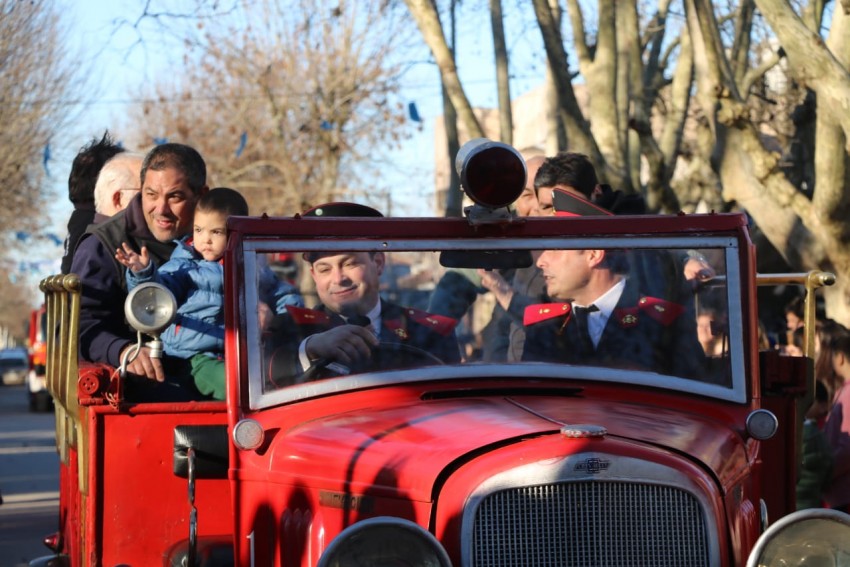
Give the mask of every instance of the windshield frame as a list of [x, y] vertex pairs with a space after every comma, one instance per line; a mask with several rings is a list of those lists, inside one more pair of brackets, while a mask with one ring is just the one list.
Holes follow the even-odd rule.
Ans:
[[312, 238], [245, 238], [242, 242], [244, 304], [240, 320], [247, 345], [262, 345], [256, 309], [258, 299], [256, 275], [264, 254], [277, 252], [338, 251], [389, 252], [457, 250], [524, 250], [614, 248], [665, 249], [720, 249], [724, 250], [726, 297], [728, 307], [730, 386], [714, 384], [654, 373], [535, 362], [509, 363], [465, 362], [458, 365], [366, 373], [291, 386], [277, 390], [263, 392], [263, 356], [260, 348], [247, 348], [248, 408], [257, 410], [347, 391], [426, 381], [492, 378], [496, 380], [515, 379], [531, 376], [547, 380], [567, 379], [576, 381], [589, 380], [658, 387], [735, 403], [744, 403], [748, 400], [745, 367], [745, 346], [739, 240], [731, 235], [715, 236], [707, 235], [667, 236], [639, 235], [589, 236], [565, 235], [561, 237], [501, 238], [436, 237], [426, 240], [413, 238], [349, 237], [329, 240]]

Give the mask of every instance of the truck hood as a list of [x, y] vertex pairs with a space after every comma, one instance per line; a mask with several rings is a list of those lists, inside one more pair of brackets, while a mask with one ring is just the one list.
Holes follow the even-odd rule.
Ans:
[[[524, 439], [546, 435], [560, 435], [561, 424], [591, 424], [606, 427], [609, 436], [662, 448], [686, 455], [711, 470], [723, 486], [739, 475], [747, 463], [743, 442], [734, 431], [702, 417], [658, 408], [618, 402], [605, 404], [580, 398], [505, 397], [420, 401], [406, 405], [378, 406], [354, 412], [329, 415], [302, 424], [286, 432], [278, 432], [271, 444], [271, 469], [285, 476], [294, 466], [302, 483], [307, 477], [314, 486], [338, 487], [343, 481], [347, 491], [358, 493], [363, 489], [384, 492], [388, 497], [403, 489], [407, 498], [430, 501], [435, 480], [449, 467], [489, 449]], [[565, 445], [563, 455], [573, 452], [570, 445]]]

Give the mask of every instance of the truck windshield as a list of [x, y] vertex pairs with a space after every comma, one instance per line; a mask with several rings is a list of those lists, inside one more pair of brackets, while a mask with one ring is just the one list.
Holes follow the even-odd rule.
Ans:
[[736, 401], [744, 400], [741, 293], [734, 238], [621, 238], [612, 239], [487, 240], [449, 241], [438, 247], [433, 241], [295, 243], [247, 242], [245, 254], [245, 334], [249, 348], [249, 385], [252, 407], [263, 407], [342, 390], [371, 387], [394, 382], [466, 378], [588, 380], [639, 383]]

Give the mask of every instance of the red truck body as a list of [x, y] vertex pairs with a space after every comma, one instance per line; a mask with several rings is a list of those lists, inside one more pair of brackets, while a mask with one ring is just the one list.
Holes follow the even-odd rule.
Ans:
[[[125, 396], [119, 371], [103, 365], [78, 365], [75, 355], [80, 283], [72, 274], [43, 281], [50, 320], [61, 329], [48, 350], [48, 385], [57, 401], [57, 442], [62, 460], [60, 525], [53, 545], [63, 565], [172, 565], [190, 557], [198, 565], [286, 566], [397, 564], [399, 553], [413, 564], [466, 566], [588, 565], [744, 565], [771, 522], [793, 512], [801, 417], [810, 397], [811, 357], [781, 360], [776, 352], [758, 351], [755, 255], [742, 214], [511, 220], [477, 224], [464, 219], [231, 218], [225, 265], [225, 321], [226, 401], [139, 403]], [[417, 303], [424, 312], [442, 276], [453, 269], [491, 267], [494, 250], [503, 258], [533, 257], [538, 249], [635, 249], [647, 259], [695, 250], [715, 258], [717, 296], [722, 297], [725, 351], [709, 361], [712, 377], [703, 381], [638, 369], [476, 359], [473, 340], [480, 339], [481, 318], [493, 310], [483, 290], [455, 329], [461, 343], [470, 336], [461, 364], [412, 364], [392, 369], [374, 369], [305, 383], [281, 381], [274, 373], [260, 309], [259, 275], [268, 257], [302, 258], [306, 252], [359, 250], [385, 254], [405, 277], [384, 284], [383, 296]], [[818, 275], [789, 275], [779, 279], [816, 288]], [[316, 300], [307, 284], [300, 290], [308, 305]]]

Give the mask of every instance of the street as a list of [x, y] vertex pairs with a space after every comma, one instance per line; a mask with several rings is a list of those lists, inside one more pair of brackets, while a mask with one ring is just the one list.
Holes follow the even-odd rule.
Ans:
[[58, 530], [58, 458], [54, 442], [54, 413], [29, 413], [27, 406], [26, 386], [16, 386], [0, 386], [0, 491], [4, 501], [0, 508], [0, 567], [12, 567], [25, 566], [30, 559], [50, 554], [42, 542], [43, 537]]

